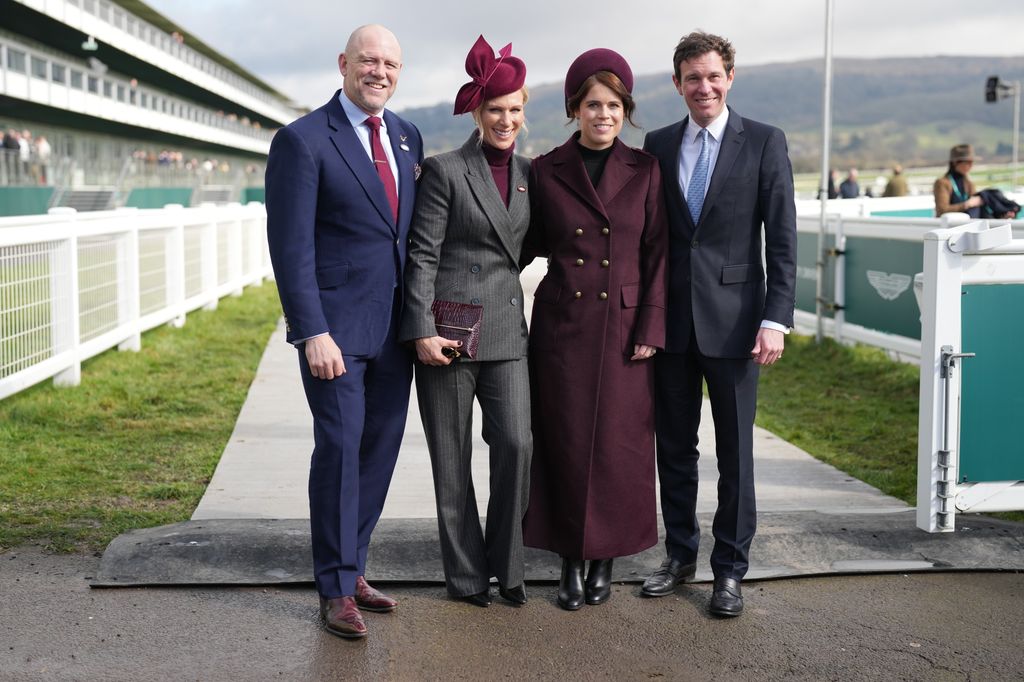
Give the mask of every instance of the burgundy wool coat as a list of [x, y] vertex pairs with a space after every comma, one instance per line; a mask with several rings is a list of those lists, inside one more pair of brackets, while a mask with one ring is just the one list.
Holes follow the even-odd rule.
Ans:
[[531, 471], [531, 494], [524, 522], [524, 543], [572, 558], [599, 559], [631, 555], [657, 543], [653, 390], [653, 360], [630, 361], [634, 344], [664, 347], [668, 235], [656, 158], [616, 140], [595, 192], [577, 147], [578, 133], [565, 144], [534, 160], [531, 167], [531, 224], [523, 257], [548, 256], [548, 271], [535, 292], [529, 340], [535, 448]]

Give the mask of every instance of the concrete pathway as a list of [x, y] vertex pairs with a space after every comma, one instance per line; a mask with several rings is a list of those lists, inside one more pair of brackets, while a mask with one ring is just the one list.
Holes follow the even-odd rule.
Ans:
[[[271, 337], [234, 431], [205, 494], [194, 513], [192, 519], [308, 519], [307, 483], [309, 459], [312, 448], [311, 418], [302, 388], [295, 350], [285, 342], [283, 323]], [[755, 430], [755, 469], [759, 511], [887, 512], [906, 509], [907, 505], [821, 462], [763, 429]], [[414, 390], [403, 445], [382, 519], [436, 518], [430, 464]], [[703, 513], [715, 510], [717, 474], [714, 453], [714, 434], [709, 405], [705, 406], [700, 438], [702, 452], [698, 512]], [[479, 434], [480, 416], [477, 411], [473, 473], [479, 509], [485, 511], [488, 491], [487, 450]], [[527, 310], [532, 306], [532, 294], [544, 271], [543, 262], [537, 262], [523, 273]]]

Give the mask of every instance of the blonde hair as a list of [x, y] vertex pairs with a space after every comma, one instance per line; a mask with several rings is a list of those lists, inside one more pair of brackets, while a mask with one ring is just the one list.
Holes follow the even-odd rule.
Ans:
[[[481, 113], [487, 105], [490, 100], [485, 100], [471, 112], [473, 120], [479, 134], [477, 143], [482, 145], [484, 132], [481, 122]], [[525, 85], [518, 91], [522, 94], [524, 108], [529, 99], [529, 90]], [[525, 112], [521, 128], [521, 134], [525, 136], [528, 132], [528, 127]]]

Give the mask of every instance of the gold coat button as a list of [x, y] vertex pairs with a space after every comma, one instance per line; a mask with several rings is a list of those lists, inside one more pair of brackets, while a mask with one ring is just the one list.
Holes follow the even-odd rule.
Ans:
[[610, 228], [608, 227], [603, 227], [602, 230], [602, 234], [604, 235], [608, 235], [610, 232]]
[[608, 260], [606, 259], [605, 259], [601, 261], [601, 267], [607, 268], [610, 264]]
[[578, 266], [582, 266], [584, 264], [584, 260], [582, 258], [578, 258], [575, 263], [577, 267]]
[[581, 236], [583, 234], [583, 230], [582, 228], [578, 228], [574, 231], [577, 236]]
[[608, 298], [608, 294], [606, 292], [602, 292], [598, 295], [601, 300], [605, 300]]
[[581, 298], [582, 297], [582, 293], [581, 291], [577, 291], [574, 293], [574, 297], [577, 299]]

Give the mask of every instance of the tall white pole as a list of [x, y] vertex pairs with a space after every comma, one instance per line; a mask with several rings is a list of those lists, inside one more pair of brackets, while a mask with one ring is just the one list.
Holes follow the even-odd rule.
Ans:
[[815, 304], [816, 312], [816, 342], [821, 343], [824, 337], [824, 308], [825, 246], [827, 204], [828, 200], [828, 186], [830, 166], [830, 157], [832, 89], [832, 45], [834, 0], [826, 0], [825, 25], [825, 46], [823, 104], [822, 156], [821, 177], [819, 189], [820, 219], [817, 243], [816, 284]]

